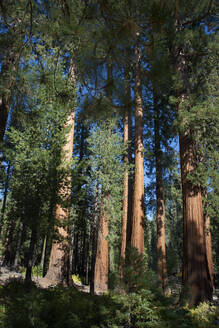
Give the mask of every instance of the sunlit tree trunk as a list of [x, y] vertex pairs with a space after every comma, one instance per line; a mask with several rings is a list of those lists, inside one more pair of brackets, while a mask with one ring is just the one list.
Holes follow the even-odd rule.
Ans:
[[139, 47], [136, 41], [135, 46], [135, 72], [134, 70], [135, 78], [135, 86], [134, 90], [135, 94], [135, 177], [134, 184], [133, 207], [132, 229], [131, 240], [131, 245], [136, 248], [140, 254], [144, 254], [144, 166], [143, 143], [143, 112], [141, 90], [140, 67], [140, 56]]
[[[212, 291], [214, 288], [214, 276], [213, 263], [212, 244], [211, 232], [210, 225], [210, 217], [206, 210], [206, 208], [204, 205], [204, 230], [205, 234], [206, 252], [207, 260], [209, 276], [210, 276], [211, 285]], [[206, 188], [203, 193], [203, 197], [207, 202], [207, 193]]]
[[159, 110], [155, 93], [154, 95], [154, 125], [155, 147], [156, 174], [156, 210], [157, 232], [157, 268], [158, 280], [162, 287], [164, 294], [168, 294], [168, 280], [166, 258], [165, 231], [165, 213], [164, 194], [162, 176], [162, 153], [160, 141], [159, 120]]
[[103, 200], [101, 206], [101, 211], [99, 221], [98, 231], [97, 244], [96, 258], [94, 274], [94, 291], [95, 293], [100, 292], [104, 292], [108, 290], [108, 267], [109, 247], [107, 238], [108, 234], [108, 218], [104, 208]]

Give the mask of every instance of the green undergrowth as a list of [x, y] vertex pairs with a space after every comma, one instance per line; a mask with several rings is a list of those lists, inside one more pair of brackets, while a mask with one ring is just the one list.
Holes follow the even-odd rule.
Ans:
[[33, 284], [31, 288], [26, 290], [23, 280], [17, 280], [11, 279], [5, 286], [0, 287], [0, 328], [99, 328], [123, 328], [153, 327], [162, 328], [214, 328], [216, 309], [205, 303], [194, 309], [179, 308], [174, 305], [174, 300], [164, 297], [156, 290], [143, 289], [127, 294], [121, 294], [113, 292], [102, 296], [92, 296], [88, 294], [79, 292], [75, 289], [69, 289], [60, 287], [45, 289], [38, 288]]

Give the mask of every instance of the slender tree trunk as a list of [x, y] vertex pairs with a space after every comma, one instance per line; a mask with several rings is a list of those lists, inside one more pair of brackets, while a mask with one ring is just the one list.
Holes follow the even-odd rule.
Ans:
[[98, 207], [98, 195], [99, 197], [98, 191], [99, 187], [97, 183], [97, 186], [95, 198], [94, 211], [94, 215], [92, 231], [92, 249], [91, 264], [91, 268], [90, 287], [90, 293], [94, 295], [94, 283], [95, 269], [95, 265], [97, 249], [97, 235], [99, 222], [98, 221], [99, 214]]
[[160, 138], [159, 123], [159, 107], [158, 107], [156, 95], [154, 93], [154, 123], [155, 145], [155, 150], [156, 172], [156, 210], [157, 232], [157, 268], [158, 280], [162, 287], [164, 294], [168, 294], [168, 280], [166, 258], [165, 232], [165, 211], [164, 196], [162, 176], [162, 153], [160, 141], [161, 137]]
[[0, 97], [0, 118], [1, 116], [0, 123], [0, 141], [2, 141], [5, 133], [7, 122], [9, 111], [9, 107], [10, 109], [9, 103], [8, 96], [4, 96]]
[[9, 182], [10, 168], [10, 164], [8, 164], [7, 169], [5, 183], [4, 190], [4, 194], [2, 206], [1, 211], [0, 228], [0, 235], [1, 235], [3, 224], [4, 226], [4, 218], [6, 206], [7, 197], [8, 193]]
[[97, 245], [96, 258], [94, 276], [94, 289], [95, 293], [100, 292], [104, 292], [108, 290], [108, 265], [109, 249], [108, 240], [106, 239], [108, 235], [108, 219], [105, 211], [103, 203], [101, 205], [101, 210], [99, 222], [98, 233]]
[[43, 244], [41, 256], [40, 266], [43, 268], [44, 263], [45, 259], [46, 251], [47, 239], [47, 235], [45, 235], [43, 240]]
[[[127, 227], [128, 221], [129, 199], [129, 178], [128, 167], [126, 167], [125, 170], [124, 174], [123, 187], [124, 185], [123, 194], [123, 214], [122, 221], [121, 244], [121, 253], [120, 251], [121, 261], [119, 271], [119, 275], [121, 279], [122, 277], [122, 265], [124, 264], [125, 260], [125, 256], [127, 241]], [[124, 146], [125, 144], [128, 148], [130, 122], [129, 124], [130, 114], [129, 115], [130, 108], [129, 104], [130, 100], [130, 86], [129, 69], [128, 65], [126, 65], [125, 70], [125, 106], [123, 122], [123, 127], [124, 131], [123, 136]], [[124, 156], [124, 164], [128, 166], [129, 162], [129, 158], [128, 149]]]
[[[204, 228], [205, 234], [206, 252], [207, 260], [209, 276], [210, 276], [211, 285], [212, 291], [214, 288], [214, 278], [213, 263], [212, 244], [211, 232], [210, 227], [210, 217], [206, 210], [205, 205], [204, 207]], [[207, 199], [207, 192], [205, 189], [203, 193], [203, 199], [204, 197], [206, 201]]]
[[5, 247], [3, 257], [3, 266], [11, 266], [12, 258], [11, 250], [11, 246], [13, 241], [15, 226], [16, 225], [14, 221], [11, 218], [10, 221], [8, 224], [5, 240]]
[[[204, 301], [211, 300], [212, 294], [211, 282], [208, 273], [208, 269], [206, 253], [205, 236], [201, 186], [197, 184], [195, 185], [190, 182], [188, 175], [196, 169], [197, 165], [196, 147], [194, 142], [192, 139], [192, 132], [188, 129], [185, 131], [183, 120], [179, 121], [180, 129], [179, 139], [180, 149], [181, 179], [182, 185], [183, 207], [183, 278], [184, 294], [188, 293], [188, 301], [190, 305], [197, 304]], [[184, 106], [189, 94], [189, 82], [186, 61], [186, 57], [182, 48], [179, 53], [177, 69], [181, 74], [183, 85], [183, 90], [180, 96], [180, 102], [178, 108], [179, 119], [181, 116], [181, 110]]]
[[[128, 176], [128, 207], [127, 226], [126, 246], [126, 250], [129, 245], [130, 245], [131, 241], [132, 227], [133, 205], [133, 194], [134, 176], [134, 172], [130, 172]], [[128, 162], [134, 166], [134, 158], [132, 158], [132, 148], [134, 148], [131, 144], [133, 140], [132, 137], [133, 133], [132, 132], [132, 110], [131, 106], [128, 115], [128, 124], [129, 124], [128, 128], [129, 132], [128, 131], [130, 143], [128, 147]]]
[[19, 226], [18, 233], [17, 244], [15, 253], [14, 262], [13, 266], [16, 268], [18, 267], [19, 260], [21, 247], [22, 243], [23, 227], [24, 229], [23, 224], [24, 223], [20, 221]]
[[[57, 282], [65, 286], [72, 284], [70, 265], [70, 252], [68, 230], [68, 225], [70, 213], [71, 186], [71, 175], [69, 171], [69, 176], [63, 181], [60, 189], [58, 193], [63, 204], [56, 204], [56, 219], [60, 224], [60, 226], [55, 227], [61, 240], [53, 241], [52, 246], [50, 257], [49, 267], [46, 276], [46, 278]], [[75, 113], [74, 108], [69, 115], [66, 122], [65, 126], [69, 131], [66, 137], [66, 143], [63, 148], [63, 152], [65, 155], [63, 159], [63, 163], [69, 164], [72, 158], [73, 149], [74, 127]], [[75, 83], [74, 67], [72, 63], [70, 64], [69, 73], [70, 79], [74, 87]]]
[[206, 251], [207, 260], [209, 276], [210, 276], [211, 288], [213, 291], [214, 287], [214, 278], [213, 263], [212, 246], [212, 241], [210, 227], [210, 216], [207, 214], [204, 215], [205, 231]]
[[131, 239], [131, 245], [136, 248], [140, 254], [144, 254], [144, 166], [143, 143], [143, 112], [141, 90], [140, 67], [140, 58], [139, 47], [136, 41], [135, 46], [135, 103], [135, 179], [134, 184], [133, 207], [132, 232]]
[[31, 234], [31, 238], [28, 253], [26, 264], [26, 268], [25, 281], [26, 286], [29, 286], [31, 282], [32, 278], [32, 268], [34, 264], [33, 262], [34, 257], [34, 253], [37, 240], [37, 229], [35, 228], [33, 228]]

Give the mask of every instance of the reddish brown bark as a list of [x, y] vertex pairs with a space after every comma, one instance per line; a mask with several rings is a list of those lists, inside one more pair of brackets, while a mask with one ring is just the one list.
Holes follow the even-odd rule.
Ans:
[[[69, 251], [68, 230], [67, 226], [68, 224], [70, 211], [69, 206], [71, 191], [71, 175], [63, 182], [61, 187], [59, 191], [59, 196], [64, 204], [57, 204], [56, 209], [56, 219], [59, 223], [59, 226], [55, 228], [57, 230], [60, 240], [53, 240], [52, 247], [50, 257], [49, 267], [46, 276], [46, 278], [57, 282], [64, 285], [68, 285], [71, 283], [70, 264]], [[64, 155], [63, 162], [68, 165], [72, 157], [73, 148], [74, 126], [74, 120], [75, 114], [73, 110], [68, 117], [66, 124], [66, 128], [70, 129], [67, 135], [67, 141], [63, 149]]]
[[184, 120], [181, 115], [181, 111], [185, 111], [185, 102], [187, 101], [190, 90], [189, 80], [185, 53], [183, 48], [181, 48], [177, 60], [177, 70], [181, 75], [183, 87], [180, 96], [179, 94], [180, 99], [178, 107], [179, 121], [179, 132], [180, 155], [181, 175], [183, 206], [183, 275], [182, 279], [184, 288], [183, 292], [187, 299], [187, 302], [192, 305], [212, 299], [212, 292], [211, 283], [208, 272], [205, 238], [204, 223], [201, 186], [198, 184], [195, 185], [190, 182], [188, 175], [192, 173], [197, 167], [197, 160], [195, 143], [192, 138], [192, 131], [184, 128]]
[[[121, 258], [121, 262], [119, 270], [119, 274], [121, 278], [122, 276], [122, 265], [125, 261], [125, 255], [127, 243], [127, 232], [129, 205], [129, 194], [130, 190], [129, 186], [130, 182], [128, 170], [128, 166], [125, 169], [124, 175], [123, 186], [124, 186], [123, 193], [123, 214], [122, 221], [121, 244], [121, 250], [120, 254]], [[129, 104], [130, 100], [130, 86], [129, 69], [129, 65], [126, 65], [125, 70], [125, 106], [123, 122], [123, 126], [124, 134], [123, 138], [124, 144], [125, 145], [129, 148], [128, 143], [130, 139], [129, 132], [130, 134], [130, 108]], [[128, 149], [124, 156], [124, 164], [127, 165], [129, 164], [130, 157], [129, 154], [130, 150]]]
[[154, 94], [154, 120], [155, 142], [155, 150], [156, 172], [156, 209], [157, 231], [157, 268], [158, 280], [162, 287], [164, 294], [168, 294], [168, 280], [166, 258], [165, 232], [165, 211], [164, 196], [162, 176], [162, 154], [160, 142], [159, 121], [159, 109], [157, 103], [156, 97]]
[[[214, 278], [213, 261], [212, 246], [212, 242], [210, 226], [210, 217], [208, 213], [207, 212], [206, 206], [204, 206], [204, 230], [205, 234], [206, 252], [209, 276], [210, 278], [210, 279], [212, 291], [214, 288]], [[205, 189], [203, 193], [203, 200], [204, 198], [207, 202], [207, 190]]]
[[188, 300], [189, 304], [197, 304], [203, 301], [206, 301], [211, 299], [212, 292], [208, 275], [208, 269], [206, 257], [206, 251], [205, 240], [204, 225], [201, 187], [198, 185], [193, 185], [188, 178], [188, 174], [194, 171], [197, 165], [196, 156], [196, 149], [189, 133], [180, 134], [180, 149], [181, 171], [183, 202], [183, 284], [189, 298]]
[[[128, 172], [128, 168], [125, 169], [123, 184], [124, 185], [123, 194], [123, 211], [122, 224], [121, 243], [121, 259], [123, 263], [125, 260], [126, 241], [127, 233], [127, 228], [128, 208], [128, 179], [129, 181]], [[124, 116], [124, 144], [127, 144], [128, 140], [128, 111], [125, 111]], [[128, 164], [128, 156], [129, 155], [125, 154], [124, 159], [125, 164]]]
[[[2, 80], [2, 84], [5, 88], [0, 96], [0, 142], [2, 141], [4, 136], [7, 124], [10, 107], [11, 98], [13, 87], [16, 81], [16, 74], [20, 59], [21, 53], [14, 53], [14, 51], [10, 49], [8, 50], [6, 54], [4, 59], [2, 63], [1, 76]], [[10, 76], [9, 74], [10, 71]]]
[[212, 290], [214, 287], [214, 278], [213, 263], [212, 246], [212, 241], [210, 227], [210, 218], [208, 214], [206, 214], [204, 215], [205, 229], [205, 234], [206, 250], [207, 262], [208, 266], [208, 270], [210, 278], [211, 286]]
[[134, 183], [133, 206], [132, 228], [131, 241], [131, 245], [136, 248], [140, 254], [144, 254], [144, 167], [143, 144], [143, 112], [141, 90], [140, 67], [140, 59], [139, 48], [136, 41], [135, 46], [135, 86], [134, 90], [135, 94], [135, 178]]
[[108, 267], [109, 263], [108, 258], [109, 255], [108, 240], [106, 239], [108, 235], [108, 219], [102, 203], [102, 206], [99, 221], [98, 234], [97, 245], [96, 258], [94, 274], [94, 289], [95, 293], [102, 292], [100, 293], [107, 291], [108, 289]]

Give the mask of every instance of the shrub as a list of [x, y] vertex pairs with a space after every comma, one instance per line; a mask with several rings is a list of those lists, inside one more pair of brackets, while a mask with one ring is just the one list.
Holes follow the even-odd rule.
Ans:
[[195, 327], [200, 328], [212, 328], [217, 326], [215, 325], [214, 325], [216, 318], [216, 307], [209, 304], [210, 303], [202, 302], [204, 303], [200, 303], [196, 308], [188, 309], [193, 322]]
[[82, 282], [79, 276], [79, 275], [74, 274], [73, 276], [72, 274], [72, 279], [75, 284], [82, 285]]

